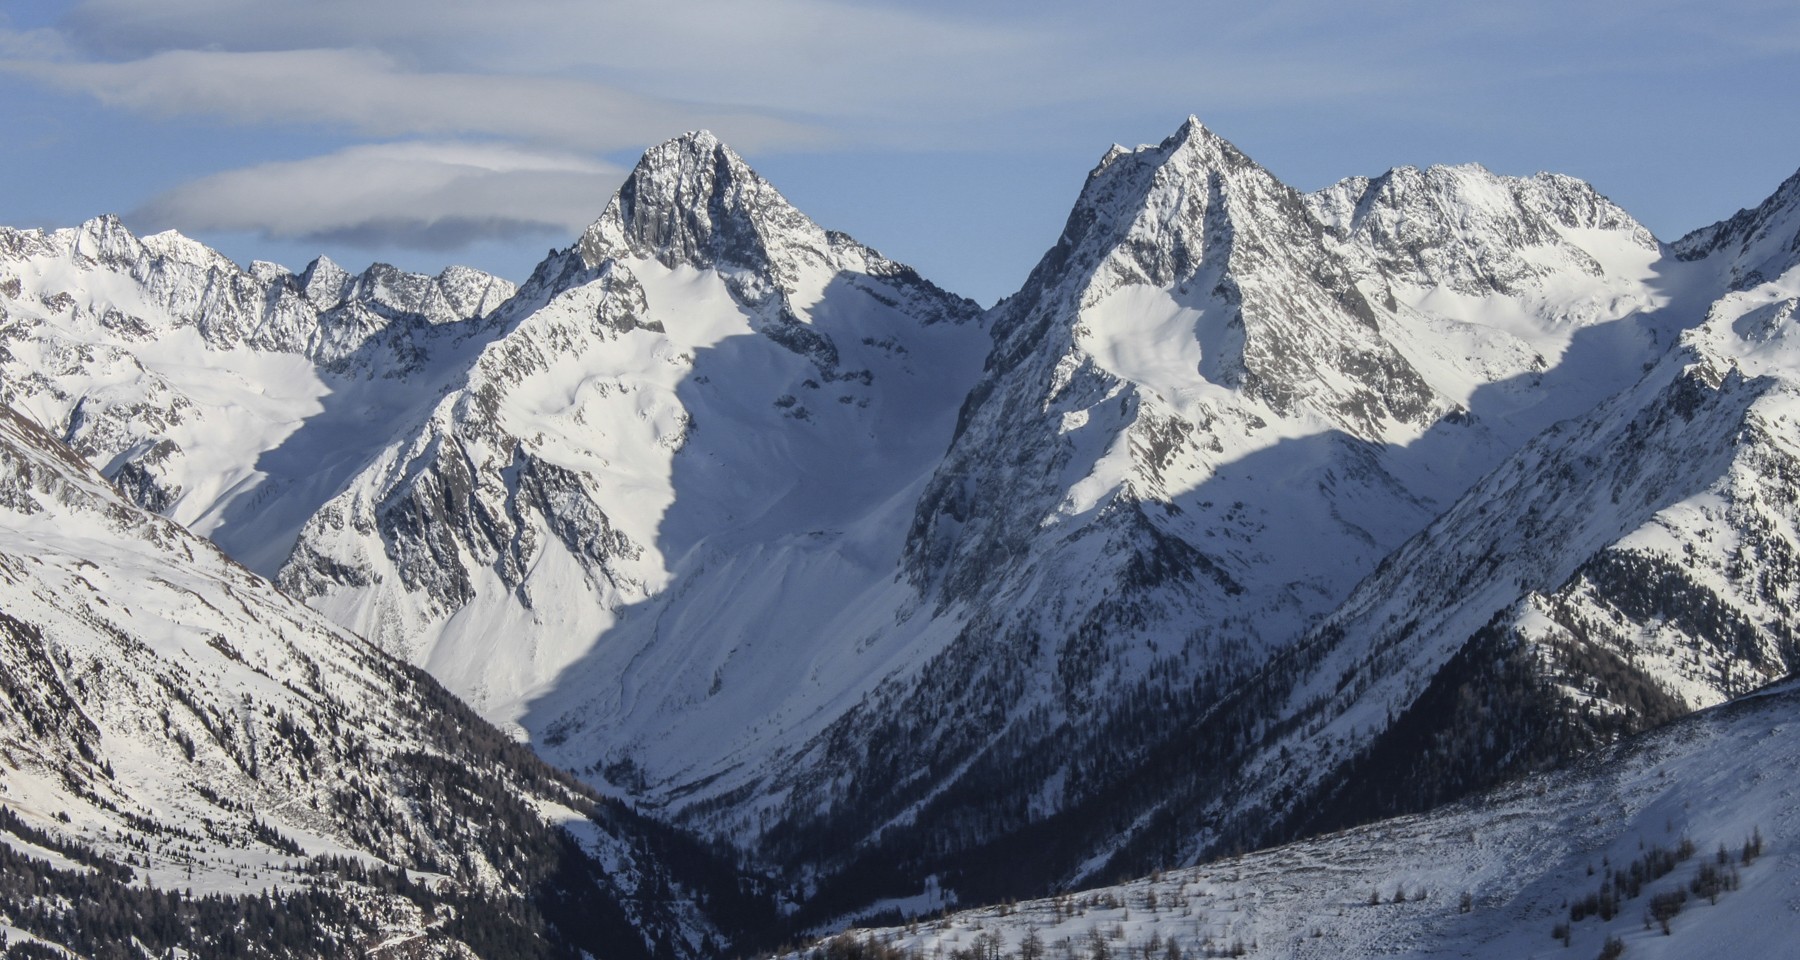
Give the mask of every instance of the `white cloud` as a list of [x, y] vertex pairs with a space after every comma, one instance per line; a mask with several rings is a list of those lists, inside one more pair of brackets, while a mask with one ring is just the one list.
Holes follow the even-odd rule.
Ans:
[[[1517, 72], [1554, 59], [1564, 70], [1623, 57], [1665, 61], [1677, 51], [1648, 52], [1641, 39], [1662, 23], [1792, 23], [1793, 17], [1768, 15], [1784, 0], [1647, 0], [1635, 7], [1528, 0], [1503, 6], [1385, 0], [1349, 5], [1321, 0], [1274, 0], [1250, 6], [1221, 0], [1118, 0], [1104, 11], [1065, 0], [1002, 0], [972, 5], [864, 0], [351, 0], [79, 0], [59, 25], [80, 56], [35, 65], [39, 74], [129, 108], [275, 124], [289, 120], [340, 125], [372, 135], [498, 136], [601, 152], [646, 143], [695, 126], [713, 129], [745, 151], [824, 144], [953, 147], [996, 137], [991, 128], [1060, 130], [1063, 118], [1156, 109], [1169, 115], [1292, 106], [1332, 106], [1374, 96], [1455, 105], [1460, 94], [1509, 84]], [[1684, 29], [1683, 62], [1740, 57], [1753, 42], [1780, 48], [1788, 31], [1744, 31], [1755, 39], [1731, 41]]]
[[772, 111], [841, 116], [927, 102], [968, 104], [997, 96], [1030, 94], [1055, 68], [1071, 37], [1023, 22], [992, 22], [973, 16], [919, 13], [905, 6], [826, 0], [518, 0], [500, 5], [486, 0], [320, 0], [283, 4], [236, 0], [85, 0], [66, 22], [72, 37], [107, 60], [134, 60], [173, 50], [277, 51], [282, 50], [375, 48], [392, 53], [420, 72], [553, 76], [596, 81], [679, 100], [741, 103]]
[[253, 233], [276, 239], [342, 243], [369, 248], [460, 249], [478, 241], [548, 235], [560, 242], [572, 237], [597, 216], [625, 173], [616, 167], [576, 157], [529, 151], [501, 145], [453, 142], [410, 143], [360, 146], [305, 160], [264, 164], [203, 177], [154, 198], [127, 219], [148, 229], [174, 227], [190, 232], [224, 231]]
[[[1468, 159], [1456, 146], [1478, 127], [1555, 131], [1559, 150], [1590, 129], [1596, 150], [1609, 135], [1588, 116], [1598, 96], [1611, 106], [1602, 121], [1633, 112], [1619, 91], [1641, 86], [1651, 124], [1667, 123], [1658, 106], [1681, 98], [1686, 74], [1763, 61], [1761, 90], [1722, 84], [1732, 102], [1769, 99], [1765, 114], [1783, 117], [1779, 66], [1799, 48], [1791, 0], [1645, 0], [1634, 6], [1525, 0], [1501, 6], [1386, 0], [1351, 5], [1325, 0], [1117, 0], [1106, 8], [1059, 0], [578, 0], [64, 0], [64, 13], [32, 19], [52, 28], [0, 36], [0, 67], [137, 114], [208, 119], [281, 132], [276, 142], [410, 139], [504, 141], [525, 152], [617, 157], [687, 129], [710, 128], [753, 158], [817, 147], [1005, 155], [1022, 170], [1089, 163], [1108, 139], [1156, 139], [1191, 111], [1240, 137], [1278, 128], [1290, 162], [1320, 178], [1341, 172], [1318, 158], [1378, 136], [1407, 146], [1362, 152], [1368, 165], [1404, 158]], [[419, 230], [416, 204], [406, 214], [337, 227], [351, 235], [442, 242], [450, 223], [501, 231], [544, 220], [441, 220], [437, 234]], [[210, 210], [195, 191], [275, 184], [280, 164], [206, 177], [158, 199], [145, 210]], [[871, 206], [916, 209], [923, 201], [894, 199], [849, 170], [833, 174]], [[207, 129], [242, 164], [270, 156], [252, 131], [237, 140]], [[345, 168], [354, 150], [302, 163], [315, 173]], [[491, 187], [551, 174], [492, 173]], [[266, 197], [245, 209], [274, 212], [279, 205]]]

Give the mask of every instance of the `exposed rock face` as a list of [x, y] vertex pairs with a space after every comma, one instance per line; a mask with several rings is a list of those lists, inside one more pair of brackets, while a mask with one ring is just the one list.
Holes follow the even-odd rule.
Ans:
[[1778, 281], [1800, 263], [1800, 171], [1782, 184], [1773, 195], [1755, 208], [1742, 210], [1729, 219], [1686, 235], [1674, 244], [1677, 256], [1684, 260], [1708, 259], [1723, 270], [1730, 290], [1746, 290], [1765, 283]]

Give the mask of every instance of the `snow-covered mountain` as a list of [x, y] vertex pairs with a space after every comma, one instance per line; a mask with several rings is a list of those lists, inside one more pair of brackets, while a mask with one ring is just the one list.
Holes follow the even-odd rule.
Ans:
[[987, 345], [978, 310], [860, 244], [811, 223], [713, 136], [694, 133], [651, 150], [579, 243], [547, 260], [500, 315], [508, 332], [485, 347], [463, 384], [313, 520], [281, 577], [282, 586], [380, 643], [421, 663], [496, 718], [521, 721], [557, 759], [660, 794], [721, 776], [728, 767], [794, 746], [867, 677], [892, 668], [894, 611], [907, 594], [891, 582], [916, 491], [940, 457]]
[[984, 957], [1216, 957], [1359, 958], [1373, 956], [1498, 958], [1619, 956], [1604, 952], [1615, 939], [1627, 957], [1782, 956], [1791, 951], [1797, 926], [1793, 904], [1800, 867], [1800, 827], [1791, 799], [1800, 762], [1791, 728], [1800, 712], [1800, 689], [1790, 682], [1610, 749], [1571, 769], [1518, 782], [1445, 808], [1118, 884], [881, 928], [853, 930], [790, 956], [815, 958]]
[[135, 501], [216, 539], [243, 563], [271, 575], [285, 559], [301, 526], [390, 437], [395, 425], [417, 418], [467, 367], [470, 340], [485, 330], [482, 320], [515, 292], [512, 284], [467, 268], [450, 268], [435, 278], [408, 274], [380, 264], [354, 276], [322, 257], [297, 275], [268, 262], [241, 269], [217, 252], [172, 232], [138, 239], [113, 217], [54, 232], [0, 229], [0, 401], [38, 421], [103, 470]]
[[710, 134], [690, 134], [650, 150], [594, 225], [517, 289], [466, 270], [419, 278], [376, 267], [356, 279], [322, 260], [297, 276], [265, 264], [244, 271], [178, 236], [135, 239], [108, 219], [54, 234], [7, 232], [0, 253], [0, 393], [75, 446], [136, 501], [191, 525], [331, 619], [416, 664], [593, 786], [726, 843], [787, 882], [797, 924], [832, 924], [892, 898], [1004, 898], [1175, 864], [1435, 804], [1750, 690], [1794, 665], [1793, 397], [1800, 366], [1787, 341], [1800, 288], [1800, 195], [1792, 179], [1763, 205], [1666, 245], [1589, 185], [1565, 176], [1504, 177], [1475, 166], [1398, 169], [1302, 195], [1193, 119], [1162, 144], [1110, 150], [1090, 175], [1061, 236], [1016, 294], [985, 312], [846, 237], [817, 226]]
[[135, 937], [148, 954], [338, 956], [402, 942], [422, 956], [531, 955], [710, 956], [725, 939], [700, 901], [751, 902], [698, 846], [595, 796], [489, 726], [423, 673], [388, 657], [290, 598], [181, 526], [127, 503], [96, 470], [32, 421], [0, 408], [0, 879], [0, 933], [15, 943], [42, 941], [101, 957]]

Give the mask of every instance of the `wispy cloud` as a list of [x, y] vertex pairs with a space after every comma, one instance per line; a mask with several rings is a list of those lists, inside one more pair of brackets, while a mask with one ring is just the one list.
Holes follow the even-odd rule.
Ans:
[[376, 48], [392, 54], [420, 73], [554, 77], [589, 80], [677, 101], [736, 103], [784, 114], [843, 116], [872, 110], [1027, 94], [1051, 74], [1059, 54], [1075, 54], [1071, 34], [1022, 23], [985, 21], [978, 16], [916, 12], [906, 6], [831, 0], [676, 0], [516, 0], [502, 5], [480, 0], [315, 0], [302, 4], [272, 4], [247, 0], [85, 0], [64, 21], [72, 39], [101, 59], [126, 62], [176, 50], [212, 49], [239, 52]]
[[339, 125], [372, 137], [488, 135], [597, 151], [615, 150], [666, 137], [672, 128], [711, 127], [753, 149], [767, 144], [818, 141], [824, 134], [802, 124], [743, 111], [675, 104], [590, 82], [537, 77], [414, 72], [398, 68], [389, 56], [371, 51], [330, 49], [263, 52], [170, 51], [127, 62], [14, 61], [6, 66], [64, 88], [89, 93], [105, 103], [155, 115], [199, 115], [252, 123]]
[[1036, 112], [1038, 126], [1056, 127], [1055, 113], [1164, 108], [1177, 119], [1188, 112], [1342, 100], [1468, 82], [1475, 74], [1441, 70], [1449, 52], [1421, 54], [1415, 33], [1491, 34], [1492, 18], [1432, 14], [1420, 0], [1398, 0], [1350, 10], [1319, 0], [1276, 0], [1247, 12], [1209, 1], [1192, 4], [1122, 0], [1108, 16], [1054, 1], [1023, 12], [1005, 3], [960, 8], [837, 0], [514, 0], [314, 0], [300, 5], [250, 0], [81, 0], [60, 23], [74, 55], [9, 66], [124, 108], [261, 123], [318, 123], [376, 136], [495, 136], [598, 152], [643, 145], [682, 130], [706, 126], [747, 152], [820, 145], [965, 147], [994, 136], [1001, 117]]
[[275, 239], [340, 243], [373, 249], [391, 246], [427, 250], [454, 250], [485, 240], [550, 236], [560, 240], [574, 235], [594, 217], [623, 177], [622, 169], [577, 157], [528, 151], [506, 146], [453, 142], [411, 142], [399, 144], [360, 146], [309, 159], [260, 165], [205, 176], [152, 199], [126, 219], [147, 229], [173, 227], [192, 232], [223, 231], [256, 233]]

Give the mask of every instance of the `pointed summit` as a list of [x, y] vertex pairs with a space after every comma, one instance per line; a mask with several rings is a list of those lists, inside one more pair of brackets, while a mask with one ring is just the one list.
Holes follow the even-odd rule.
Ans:
[[130, 262], [142, 256], [144, 251], [141, 242], [122, 222], [117, 215], [105, 214], [85, 221], [74, 232], [73, 251], [76, 256], [109, 263]]
[[1177, 152], [1185, 152], [1194, 158], [1203, 160], [1217, 168], [1259, 167], [1233, 143], [1205, 126], [1196, 116], [1190, 115], [1181, 127], [1161, 144], [1160, 149], [1171, 155]]
[[1192, 276], [1209, 256], [1228, 256], [1234, 236], [1244, 233], [1290, 232], [1293, 242], [1310, 243], [1318, 227], [1299, 196], [1231, 143], [1191, 116], [1171, 135], [1155, 146], [1113, 147], [1092, 171], [1056, 247], [1045, 256], [1026, 287], [1055, 286], [1084, 306], [1123, 283], [1142, 283], [1165, 286]]
[[[1162, 288], [1194, 309], [1213, 309], [1222, 336], [1213, 343], [1207, 380], [1245, 389], [1281, 413], [1315, 391], [1333, 395], [1317, 398], [1360, 435], [1375, 436], [1383, 420], [1416, 421], [1430, 418], [1438, 405], [1417, 375], [1380, 339], [1375, 309], [1324, 245], [1326, 230], [1298, 193], [1192, 116], [1160, 144], [1128, 150], [1114, 147], [1091, 173], [1056, 247], [1045, 255], [1023, 290], [994, 321], [1000, 361], [1017, 361], [1043, 343], [1053, 327], [1072, 325], [1079, 315], [1084, 329], [1106, 335], [1105, 324], [1125, 321], [1116, 310], [1103, 319], [1084, 315], [1129, 287]], [[1384, 400], [1363, 396], [1362, 376], [1323, 375], [1316, 367], [1335, 367], [1349, 357], [1366, 369], [1396, 372], [1387, 379], [1398, 393]]]
[[320, 309], [327, 309], [342, 304], [347, 297], [355, 281], [355, 277], [328, 257], [321, 254], [305, 267], [297, 279], [300, 289], [306, 298]]
[[796, 210], [731, 148], [705, 130], [685, 134], [648, 150], [600, 217], [584, 234], [578, 246], [585, 263], [591, 267], [612, 256], [646, 256], [670, 266], [681, 264], [699, 267], [722, 265], [759, 269], [768, 267], [770, 249], [785, 232], [822, 233], [821, 229]]

